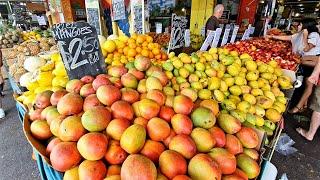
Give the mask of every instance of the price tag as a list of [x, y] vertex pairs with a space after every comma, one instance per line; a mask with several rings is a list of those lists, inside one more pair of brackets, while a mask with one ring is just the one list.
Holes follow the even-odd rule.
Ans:
[[183, 47], [185, 43], [184, 40], [185, 31], [187, 27], [187, 23], [188, 21], [186, 17], [184, 16], [178, 16], [175, 14], [172, 15], [171, 33], [169, 45], [168, 51], [169, 53], [171, 49], [172, 50]]
[[211, 31], [209, 30], [208, 36], [206, 38], [203, 44], [200, 49], [200, 51], [206, 51], [212, 42], [214, 38], [216, 33], [215, 31]]
[[233, 31], [232, 36], [230, 42], [230, 43], [234, 43], [236, 38], [237, 33], [239, 29], [239, 26], [237, 25], [235, 25]]
[[205, 27], [201, 28], [201, 36], [205, 37], [206, 36]]
[[52, 27], [54, 38], [57, 41], [64, 65], [68, 73], [69, 79], [79, 79], [86, 75], [90, 75], [95, 76], [102, 73], [105, 73], [105, 65], [101, 51], [99, 41], [97, 35], [96, 29], [92, 26], [86, 22], [77, 22], [73, 23], [66, 23], [56, 24]]
[[221, 46], [223, 46], [227, 43], [230, 31], [230, 28], [226, 28], [225, 30], [221, 44]]
[[44, 16], [37, 16], [37, 20], [40, 26], [45, 25], [47, 25], [46, 21]]
[[246, 29], [243, 35], [241, 40], [245, 40], [248, 39], [250, 31], [249, 29]]
[[101, 23], [100, 14], [100, 9], [99, 2], [97, 1], [85, 0], [86, 11], [86, 15], [87, 21], [91, 26], [95, 27], [98, 35], [101, 35], [102, 33]]
[[211, 47], [217, 47], [221, 36], [222, 30], [221, 28], [217, 28], [216, 31], [213, 41], [211, 45]]
[[255, 28], [256, 27], [251, 27], [249, 28], [250, 34], [250, 35], [254, 34]]
[[155, 23], [156, 29], [156, 34], [158, 34], [162, 33], [162, 23], [158, 22]]
[[185, 43], [185, 47], [189, 47], [191, 42], [190, 35], [190, 30], [188, 29], [186, 30], [185, 31], [185, 37], [184, 35]]
[[113, 19], [114, 21], [121, 20], [126, 18], [125, 13], [125, 5], [124, 0], [112, 0], [112, 5], [113, 15]]
[[86, 8], [87, 14], [87, 22], [91, 25], [95, 27], [97, 31], [97, 34], [101, 34], [100, 27], [100, 23], [99, 16], [100, 18], [99, 9], [97, 8]]
[[145, 33], [144, 26], [144, 19], [145, 15], [144, 10], [144, 4], [133, 0], [131, 5], [133, 14], [132, 17], [133, 27], [133, 31], [138, 34], [142, 34]]

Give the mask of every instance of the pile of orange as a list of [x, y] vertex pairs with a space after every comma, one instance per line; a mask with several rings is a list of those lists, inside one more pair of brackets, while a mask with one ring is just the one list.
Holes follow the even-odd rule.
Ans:
[[125, 64], [132, 61], [139, 56], [149, 57], [150, 59], [159, 61], [162, 60], [167, 60], [168, 58], [167, 54], [161, 50], [161, 46], [157, 43], [154, 43], [152, 37], [148, 35], [141, 35], [133, 34], [130, 38], [126, 36], [121, 36], [117, 39], [113, 40], [108, 40], [102, 44], [102, 50], [105, 57], [105, 63], [113, 65], [121, 64]]

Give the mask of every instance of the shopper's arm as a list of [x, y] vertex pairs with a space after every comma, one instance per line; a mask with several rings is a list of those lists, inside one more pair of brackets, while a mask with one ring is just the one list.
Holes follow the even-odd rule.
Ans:
[[[303, 35], [303, 39], [304, 47], [303, 51], [307, 52], [313, 48], [315, 47], [315, 45], [309, 42], [308, 43], [308, 38], [309, 34], [307, 30], [305, 29], [304, 28]], [[312, 40], [311, 42], [313, 42]]]
[[292, 37], [293, 36], [280, 36], [268, 35], [265, 37], [278, 40], [288, 41], [291, 41]]

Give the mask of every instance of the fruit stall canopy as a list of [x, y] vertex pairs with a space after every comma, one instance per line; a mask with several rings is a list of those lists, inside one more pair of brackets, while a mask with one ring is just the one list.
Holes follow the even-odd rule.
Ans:
[[29, 11], [42, 12], [46, 12], [45, 8], [43, 3], [32, 3], [28, 2], [27, 4], [26, 2], [26, 6]]

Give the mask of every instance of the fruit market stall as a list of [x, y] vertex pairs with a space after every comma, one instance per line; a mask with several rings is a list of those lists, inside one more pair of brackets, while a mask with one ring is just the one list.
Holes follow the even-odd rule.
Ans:
[[[96, 179], [111, 178], [132, 179], [132, 177], [153, 179], [160, 178], [208, 179], [214, 177], [223, 177], [228, 178], [241, 177], [252, 179], [260, 174], [260, 144], [264, 144], [259, 133], [264, 132], [271, 135], [286, 108], [287, 100], [282, 90], [292, 87], [290, 78], [284, 75], [277, 61], [273, 60], [266, 62], [256, 61], [250, 53], [239, 52], [225, 48], [213, 48], [204, 52], [195, 52], [190, 55], [183, 53], [176, 55], [172, 53], [165, 55], [149, 35], [135, 35], [130, 38], [122, 36], [114, 40], [102, 40], [101, 45], [108, 73], [95, 76], [85, 76], [80, 79], [67, 80], [61, 56], [57, 53], [52, 53], [44, 63], [53, 62], [52, 68], [37, 71], [45, 74], [43, 79], [51, 79], [50, 83], [44, 82], [39, 77], [25, 82], [28, 90], [16, 99], [29, 108], [24, 121], [26, 134], [32, 145], [36, 148], [40, 170], [49, 179], [62, 179], [62, 174], [66, 178], [71, 176], [92, 177]], [[62, 72], [63, 83], [57, 83], [54, 79], [60, 77], [58, 72]], [[141, 166], [137, 170], [132, 166]], [[92, 172], [92, 168], [99, 171]], [[197, 170], [200, 165], [202, 170]], [[48, 78], [48, 74], [54, 75]]]

